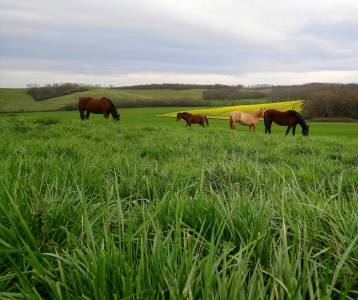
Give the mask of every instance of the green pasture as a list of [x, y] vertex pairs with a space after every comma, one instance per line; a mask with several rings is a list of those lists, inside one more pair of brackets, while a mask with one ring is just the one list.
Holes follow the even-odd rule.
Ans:
[[255, 133], [249, 133], [247, 127], [239, 126], [237, 130], [229, 130], [228, 120], [209, 120], [211, 126], [186, 128], [184, 122], [155, 116], [184, 108], [141, 108], [137, 109], [120, 109], [121, 121], [104, 120], [102, 116], [92, 114], [89, 121], [80, 121], [78, 112], [43, 112], [0, 115], [0, 299], [358, 299], [358, 123], [311, 123], [311, 136], [303, 137], [298, 129], [295, 137], [284, 136], [285, 128], [273, 125], [273, 135], [265, 135], [261, 123]]
[[[185, 123], [182, 119], [180, 122], [176, 122], [175, 118], [162, 117], [158, 116], [164, 114], [172, 112], [190, 110], [194, 108], [190, 107], [184, 108], [182, 107], [167, 107], [163, 108], [137, 108], [119, 109], [121, 116], [121, 121], [119, 122], [119, 126], [123, 125], [134, 126], [165, 126], [177, 128], [185, 127]], [[308, 122], [310, 125], [310, 136], [342, 136], [358, 138], [358, 123], [354, 122]], [[7, 114], [0, 114], [0, 118], [8, 118], [15, 116], [20, 119], [45, 118], [54, 118], [60, 120], [70, 120], [79, 121], [79, 113], [75, 111], [62, 112], [39, 112], [10, 114], [8, 117]], [[209, 119], [209, 128], [229, 128], [229, 120]], [[105, 121], [102, 115], [90, 114], [90, 122], [93, 122], [101, 124], [104, 122], [111, 123], [111, 119]], [[283, 127], [273, 124], [272, 127], [273, 134], [278, 134], [280, 135], [285, 133], [286, 127]], [[263, 121], [260, 121], [257, 127], [255, 134], [264, 132], [264, 126]], [[237, 125], [236, 131], [244, 132], [248, 131], [248, 127]], [[198, 131], [203, 129], [197, 125], [193, 125], [191, 129]], [[298, 124], [295, 134], [300, 135], [300, 128]]]

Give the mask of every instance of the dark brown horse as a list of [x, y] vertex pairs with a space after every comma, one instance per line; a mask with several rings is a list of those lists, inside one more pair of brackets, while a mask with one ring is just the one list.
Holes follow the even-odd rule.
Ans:
[[80, 97], [78, 103], [78, 107], [80, 114], [80, 116], [81, 120], [88, 119], [89, 119], [89, 117], [90, 113], [99, 114], [103, 114], [106, 119], [108, 118], [109, 114], [111, 114], [114, 121], [115, 120], [119, 120], [120, 116], [111, 100], [105, 97], [98, 98], [94, 97]]
[[303, 118], [301, 114], [300, 115], [297, 111], [291, 110], [284, 112], [279, 111], [271, 109], [270, 110], [266, 110], [264, 114], [265, 132], [271, 134], [271, 130], [272, 122], [275, 122], [276, 124], [284, 126], [287, 125], [288, 127], [286, 131], [286, 135], [288, 134], [292, 126], [292, 132], [294, 136], [295, 134], [296, 125], [299, 124], [302, 128], [302, 134], [306, 137], [309, 133], [309, 127]]
[[189, 113], [185, 112], [181, 112], [183, 113], [178, 113], [176, 119], [178, 122], [180, 119], [184, 119], [186, 122], [187, 123], [186, 126], [190, 126], [191, 128], [191, 124], [199, 124], [203, 127], [207, 126], [209, 126], [207, 117], [203, 115], [193, 115]]

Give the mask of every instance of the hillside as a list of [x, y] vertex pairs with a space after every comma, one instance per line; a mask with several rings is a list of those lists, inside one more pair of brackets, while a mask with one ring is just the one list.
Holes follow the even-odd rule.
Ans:
[[117, 105], [125, 107], [132, 106], [132, 107], [141, 106], [170, 106], [182, 102], [188, 106], [196, 106], [208, 104], [208, 102], [202, 100], [202, 90], [198, 89], [192, 90], [162, 90], [164, 89], [152, 90], [114, 89], [104, 88], [94, 88], [90, 90], [82, 92], [78, 92], [68, 95], [57, 97], [42, 101], [34, 101], [32, 97], [27, 94], [27, 89], [10, 89], [2, 88], [0, 91], [0, 112], [33, 111], [59, 110], [76, 104], [79, 97], [88, 95], [95, 96], [104, 96], [109, 98], [114, 101]]

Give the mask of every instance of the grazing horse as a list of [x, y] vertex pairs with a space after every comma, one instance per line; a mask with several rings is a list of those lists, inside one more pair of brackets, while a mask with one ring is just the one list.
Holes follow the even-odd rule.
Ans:
[[246, 112], [246, 113], [239, 111], [234, 111], [230, 113], [230, 127], [231, 129], [235, 129], [237, 123], [239, 123], [243, 125], [249, 126], [249, 130], [250, 132], [252, 127], [253, 131], [255, 131], [256, 127], [256, 125], [264, 113], [264, 109], [260, 107], [260, 109], [250, 112]]
[[185, 120], [187, 124], [185, 125], [191, 127], [191, 124], [199, 124], [203, 127], [207, 126], [209, 126], [207, 117], [204, 115], [193, 115], [189, 113], [185, 112], [181, 112], [183, 113], [178, 113], [176, 119], [178, 122], [180, 119], [184, 119]]
[[80, 97], [78, 103], [78, 109], [80, 113], [80, 116], [81, 120], [88, 119], [89, 119], [90, 112], [91, 113], [99, 114], [103, 114], [106, 119], [108, 118], [109, 114], [111, 114], [114, 121], [115, 120], [119, 120], [120, 116], [111, 100], [105, 97], [98, 98], [94, 97]]
[[302, 115], [297, 112], [293, 110], [289, 110], [285, 112], [277, 111], [278, 110], [269, 109], [271, 110], [266, 110], [264, 114], [265, 132], [271, 134], [271, 126], [273, 121], [277, 124], [282, 126], [287, 125], [288, 127], [286, 131], [286, 135], [288, 134], [292, 126], [292, 134], [295, 135], [296, 124], [300, 124], [302, 128], [302, 132], [303, 136], [307, 136], [309, 133], [309, 127], [303, 118]]

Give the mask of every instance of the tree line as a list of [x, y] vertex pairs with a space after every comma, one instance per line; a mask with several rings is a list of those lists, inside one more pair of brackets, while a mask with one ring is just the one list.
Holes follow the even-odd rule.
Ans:
[[211, 89], [207, 89], [203, 91], [203, 99], [208, 100], [229, 100], [250, 99], [265, 98], [267, 95], [267, 93], [259, 90], [260, 89], [245, 89], [234, 87], [221, 87], [219, 88]]
[[88, 86], [84, 86], [76, 83], [55, 83], [53, 84], [48, 84], [44, 86], [39, 86], [35, 85], [28, 88], [28, 94], [32, 96], [35, 101], [41, 101], [56, 97], [67, 95], [75, 92], [79, 92], [88, 90], [89, 88]]
[[208, 85], [196, 84], [192, 84], [164, 83], [162, 84], [155, 84], [135, 85], [131, 86], [115, 87], [117, 89], [137, 89], [141, 90], [160, 89], [178, 90], [199, 89], [209, 89], [232, 88], [232, 89], [236, 88], [240, 88], [243, 86], [241, 85], [233, 85], [235, 86], [220, 84], [214, 84]]
[[310, 84], [287, 86], [277, 86], [272, 88], [272, 98], [276, 101], [299, 99], [305, 100], [303, 111], [307, 118], [332, 118], [343, 117], [358, 119], [358, 84], [334, 84], [312, 83]]

